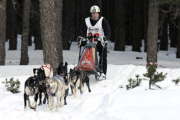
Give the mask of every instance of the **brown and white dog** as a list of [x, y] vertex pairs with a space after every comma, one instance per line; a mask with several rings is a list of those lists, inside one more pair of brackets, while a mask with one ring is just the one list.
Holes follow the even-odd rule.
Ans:
[[81, 69], [75, 70], [77, 69], [70, 69], [70, 80], [71, 92], [75, 97], [76, 99], [78, 96], [80, 90], [80, 93], [83, 93], [84, 91], [84, 84], [85, 82], [88, 88], [88, 91], [91, 92], [91, 90], [89, 84], [89, 78], [85, 72], [86, 71], [84, 71]]
[[56, 96], [57, 98], [57, 104], [56, 111], [60, 110], [59, 109], [59, 105], [61, 107], [63, 107], [63, 102], [64, 100], [64, 104], [68, 104], [66, 102], [66, 98], [68, 94], [65, 93], [67, 93], [66, 91], [69, 87], [69, 80], [67, 79], [68, 86], [67, 84], [66, 86], [63, 76], [55, 75], [57, 76], [55, 76], [52, 78], [48, 78], [46, 79], [47, 95], [48, 93], [49, 108], [50, 110], [54, 109], [54, 98], [52, 97]]

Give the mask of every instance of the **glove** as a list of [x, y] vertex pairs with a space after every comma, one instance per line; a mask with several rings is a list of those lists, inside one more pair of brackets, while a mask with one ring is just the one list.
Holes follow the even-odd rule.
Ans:
[[98, 41], [102, 41], [102, 38], [100, 37], [96, 37], [97, 42]]
[[101, 45], [104, 46], [106, 45], [108, 41], [107, 40], [105, 36], [103, 37], [101, 37]]

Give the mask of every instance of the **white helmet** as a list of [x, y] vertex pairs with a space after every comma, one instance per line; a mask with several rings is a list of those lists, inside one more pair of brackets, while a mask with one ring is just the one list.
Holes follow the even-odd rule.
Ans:
[[96, 5], [93, 5], [90, 9], [90, 13], [99, 12], [100, 12], [100, 8]]

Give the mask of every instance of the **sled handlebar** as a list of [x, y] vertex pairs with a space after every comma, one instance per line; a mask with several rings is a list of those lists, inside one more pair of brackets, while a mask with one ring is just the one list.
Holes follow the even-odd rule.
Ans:
[[[95, 35], [93, 36], [83, 37], [79, 36], [77, 39], [78, 43], [78, 46], [81, 46], [81, 43], [84, 42], [97, 43], [96, 41], [97, 41], [101, 42], [101, 45], [104, 46], [105, 46], [105, 45], [107, 42], [107, 40], [105, 36], [101, 37], [99, 37]], [[93, 40], [94, 37], [96, 40], [95, 42], [94, 41]]]

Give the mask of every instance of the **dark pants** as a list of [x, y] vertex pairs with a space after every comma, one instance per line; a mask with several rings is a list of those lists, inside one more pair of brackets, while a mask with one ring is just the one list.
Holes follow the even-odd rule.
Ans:
[[[99, 61], [99, 67], [103, 72], [106, 76], [107, 68], [107, 45], [105, 45], [103, 49], [102, 45], [100, 48], [99, 46], [99, 50], [98, 48], [100, 58]], [[102, 64], [101, 65], [101, 63], [102, 63]]]

